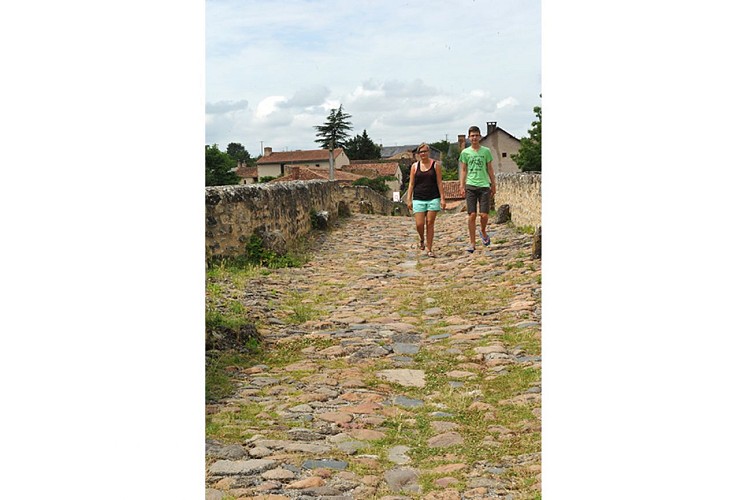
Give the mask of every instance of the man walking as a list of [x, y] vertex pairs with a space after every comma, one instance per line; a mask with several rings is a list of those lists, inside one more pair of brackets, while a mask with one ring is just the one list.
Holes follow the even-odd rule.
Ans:
[[464, 149], [459, 155], [460, 175], [460, 195], [465, 196], [468, 216], [468, 226], [470, 242], [467, 252], [471, 253], [475, 252], [476, 232], [476, 219], [479, 205], [481, 237], [484, 246], [488, 246], [491, 242], [486, 230], [491, 198], [495, 195], [496, 189], [495, 177], [492, 165], [493, 158], [490, 149], [480, 145], [481, 134], [478, 126], [471, 126], [468, 131], [470, 146]]

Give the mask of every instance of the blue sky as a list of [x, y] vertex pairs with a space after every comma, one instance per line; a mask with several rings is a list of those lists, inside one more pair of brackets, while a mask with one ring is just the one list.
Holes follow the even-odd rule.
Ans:
[[375, 142], [385, 145], [409, 144], [446, 139], [453, 141], [472, 124], [485, 128], [486, 121], [496, 121], [500, 127], [520, 138], [526, 134], [534, 118], [533, 107], [541, 104], [541, 17], [540, 0], [477, 0], [460, 4], [452, 2], [340, 1], [315, 2], [303, 0], [280, 2], [262, 1], [210, 0], [206, 4], [206, 144], [218, 144], [223, 150], [229, 142], [240, 142], [254, 155], [261, 152], [261, 142], [277, 151], [316, 148], [314, 126], [324, 123], [330, 109], [340, 106], [352, 116], [353, 135], [366, 131]]

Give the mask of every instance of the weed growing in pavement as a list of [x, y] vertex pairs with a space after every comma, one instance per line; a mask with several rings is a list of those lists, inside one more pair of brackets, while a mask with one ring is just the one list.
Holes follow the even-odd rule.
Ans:
[[247, 367], [253, 364], [253, 355], [221, 351], [214, 351], [206, 356], [205, 373], [205, 397], [207, 402], [216, 401], [229, 396], [234, 392], [235, 388], [227, 368], [235, 366]]
[[234, 408], [229, 411], [225, 411], [207, 416], [206, 421], [206, 434], [207, 438], [216, 439], [229, 443], [239, 443], [261, 430], [270, 427], [269, 419], [274, 419], [278, 416], [273, 412], [266, 412], [263, 406], [258, 403], [250, 403]]

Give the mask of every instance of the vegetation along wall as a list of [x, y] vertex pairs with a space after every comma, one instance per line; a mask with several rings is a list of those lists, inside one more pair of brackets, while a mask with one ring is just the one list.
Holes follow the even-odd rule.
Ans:
[[407, 207], [403, 203], [391, 201], [366, 186], [345, 186], [334, 182], [314, 180], [248, 185], [214, 186], [205, 188], [206, 246], [206, 258], [239, 256], [245, 252], [245, 244], [254, 234], [263, 238], [264, 246], [281, 254], [285, 253], [289, 243], [308, 234], [313, 228], [313, 214], [327, 213], [328, 220], [332, 222], [341, 216], [353, 213], [366, 213], [388, 215], [408, 215]]
[[541, 226], [541, 181], [542, 175], [538, 173], [498, 173], [496, 177], [496, 185], [495, 204], [496, 208], [504, 204], [510, 205], [511, 219], [512, 223], [517, 226], [529, 226], [536, 227]]

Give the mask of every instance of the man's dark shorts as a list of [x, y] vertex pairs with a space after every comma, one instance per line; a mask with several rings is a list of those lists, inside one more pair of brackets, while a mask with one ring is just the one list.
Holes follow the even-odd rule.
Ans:
[[477, 206], [478, 200], [480, 206], [479, 213], [488, 214], [490, 209], [490, 187], [479, 187], [471, 185], [465, 185], [465, 196], [467, 208], [467, 213], [470, 214], [477, 211]]

